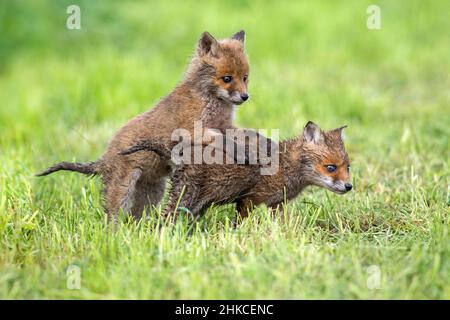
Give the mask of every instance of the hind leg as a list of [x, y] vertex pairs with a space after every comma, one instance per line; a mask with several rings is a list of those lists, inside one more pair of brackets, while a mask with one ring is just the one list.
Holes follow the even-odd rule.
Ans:
[[134, 217], [137, 219], [141, 218], [143, 211], [146, 210], [148, 212], [153, 209], [153, 207], [160, 203], [160, 202], [163, 197], [166, 186], [166, 178], [164, 177], [152, 182], [150, 182], [139, 180], [136, 186], [132, 210], [131, 210]]
[[133, 200], [137, 183], [142, 174], [142, 170], [138, 168], [133, 169], [121, 179], [117, 178], [115, 180], [109, 181], [107, 185], [105, 191], [106, 209], [109, 219], [116, 221], [118, 217], [120, 210], [122, 210], [126, 213], [130, 213], [133, 206]]

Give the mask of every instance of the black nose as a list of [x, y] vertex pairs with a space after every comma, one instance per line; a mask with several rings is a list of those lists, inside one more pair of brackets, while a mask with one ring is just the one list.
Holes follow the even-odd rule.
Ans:
[[247, 93], [243, 93], [242, 95], [241, 93], [241, 99], [244, 101], [248, 100], [249, 96]]
[[350, 183], [345, 183], [345, 187], [347, 191], [350, 191], [353, 187], [354, 186]]

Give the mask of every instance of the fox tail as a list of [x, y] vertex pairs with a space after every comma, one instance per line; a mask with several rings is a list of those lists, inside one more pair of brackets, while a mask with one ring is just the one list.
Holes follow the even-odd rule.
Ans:
[[135, 145], [119, 153], [122, 155], [129, 155], [139, 151], [152, 151], [156, 153], [159, 157], [170, 159], [171, 157], [171, 150], [166, 146], [164, 144], [149, 140], [144, 140], [139, 142]]
[[36, 175], [37, 176], [45, 176], [61, 170], [78, 172], [83, 174], [90, 175], [95, 175], [99, 173], [100, 166], [98, 162], [76, 163], [66, 162], [62, 162], [50, 167], [44, 171]]

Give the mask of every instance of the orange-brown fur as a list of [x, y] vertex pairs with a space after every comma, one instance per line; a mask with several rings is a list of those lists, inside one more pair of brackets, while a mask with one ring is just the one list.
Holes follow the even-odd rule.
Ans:
[[[344, 127], [325, 132], [310, 121], [306, 126], [303, 135], [291, 140], [282, 141], [279, 146], [280, 152], [280, 170], [274, 175], [262, 176], [249, 192], [237, 200], [237, 208], [241, 217], [246, 217], [253, 208], [261, 204], [274, 208], [281, 204], [298, 196], [306, 187], [313, 185], [326, 188], [341, 195], [352, 189], [349, 167], [350, 161], [343, 142], [342, 133]], [[327, 165], [337, 165], [337, 170], [333, 174], [327, 171]]]
[[[169, 162], [153, 153], [140, 152], [127, 156], [119, 155], [119, 151], [132, 147], [138, 140], [151, 139], [169, 144], [172, 132], [176, 129], [183, 128], [193, 132], [195, 121], [203, 120], [203, 127], [216, 128], [223, 132], [228, 128], [234, 128], [232, 123], [235, 105], [243, 102], [239, 95], [247, 92], [248, 80], [244, 81], [244, 75], [248, 76], [249, 67], [244, 48], [245, 33], [241, 30], [231, 38], [217, 41], [209, 33], [204, 33], [199, 42], [196, 53], [192, 59], [184, 80], [169, 95], [164, 98], [152, 109], [136, 117], [123, 126], [112, 139], [105, 154], [97, 162], [82, 164], [60, 163], [48, 169], [40, 175], [46, 175], [59, 170], [68, 170], [101, 176], [105, 185], [104, 193], [106, 210], [109, 216], [115, 218], [120, 210], [129, 211], [139, 218], [144, 208], [158, 204], [164, 193], [166, 178], [170, 172]], [[223, 77], [227, 75], [233, 75], [233, 81], [229, 84], [223, 83]], [[227, 90], [237, 90], [237, 94]]]
[[[325, 187], [337, 193], [344, 193], [350, 190], [345, 188], [345, 184], [350, 185], [349, 160], [342, 139], [342, 128], [324, 132], [311, 121], [306, 126], [302, 135], [294, 139], [282, 141], [279, 145], [279, 171], [273, 175], [260, 175], [260, 169], [259, 165], [211, 164], [177, 165], [172, 176], [173, 189], [170, 194], [169, 201], [165, 214], [176, 213], [177, 206], [187, 208], [195, 215], [201, 215], [212, 203], [219, 204], [236, 202], [241, 217], [245, 217], [253, 207], [263, 203], [271, 207], [275, 207], [287, 200], [293, 199], [306, 187], [310, 185]], [[154, 141], [148, 140], [131, 149], [131, 153], [137, 150], [148, 150], [155, 151], [163, 157], [170, 158], [171, 154], [167, 146]], [[337, 165], [337, 170], [333, 173], [327, 172], [326, 165]]]

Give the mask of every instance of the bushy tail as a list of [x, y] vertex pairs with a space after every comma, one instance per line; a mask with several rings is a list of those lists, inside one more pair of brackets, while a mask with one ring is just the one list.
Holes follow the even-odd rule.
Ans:
[[97, 162], [79, 163], [61, 162], [36, 175], [37, 176], [45, 176], [58, 171], [63, 170], [69, 171], [73, 171], [89, 175], [95, 175], [99, 173], [99, 163]]
[[132, 154], [136, 152], [145, 150], [148, 151], [152, 151], [154, 152], [161, 157], [169, 159], [171, 158], [171, 150], [165, 145], [161, 143], [156, 142], [149, 140], [143, 140], [145, 141], [141, 141], [137, 144], [119, 153], [122, 155], [128, 155]]

